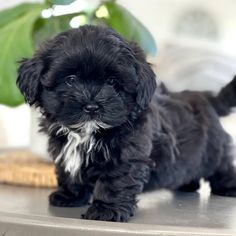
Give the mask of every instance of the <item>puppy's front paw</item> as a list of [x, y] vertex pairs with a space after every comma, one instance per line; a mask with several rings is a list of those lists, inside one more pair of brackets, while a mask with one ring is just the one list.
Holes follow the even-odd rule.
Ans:
[[129, 212], [129, 211], [123, 209], [119, 209], [119, 207], [109, 207], [109, 205], [103, 204], [99, 204], [97, 203], [88, 208], [87, 212], [83, 215], [82, 216], [83, 219], [94, 220], [106, 221], [119, 222], [127, 222], [130, 217], [133, 216], [133, 212]]
[[89, 194], [82, 196], [76, 196], [68, 192], [61, 190], [57, 190], [59, 191], [53, 192], [54, 193], [50, 194], [49, 199], [50, 204], [54, 206], [65, 207], [79, 207], [87, 204], [89, 200], [90, 196], [91, 195], [87, 195]]

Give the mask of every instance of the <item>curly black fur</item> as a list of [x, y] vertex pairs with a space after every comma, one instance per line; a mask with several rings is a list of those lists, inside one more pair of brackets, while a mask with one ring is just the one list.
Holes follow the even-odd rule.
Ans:
[[213, 194], [229, 196], [236, 196], [236, 177], [230, 152], [230, 138], [219, 123], [219, 115], [227, 115], [230, 111], [230, 107], [236, 104], [236, 78], [220, 92], [219, 96], [215, 97], [210, 92], [196, 92], [184, 91], [180, 93], [172, 93], [162, 87], [157, 87], [154, 74], [143, 53], [139, 47], [125, 40], [113, 30], [103, 27], [85, 26], [78, 29], [70, 30], [60, 34], [47, 42], [37, 51], [32, 59], [25, 59], [21, 62], [17, 84], [29, 104], [40, 108], [42, 112], [42, 130], [49, 135], [49, 150], [56, 164], [59, 189], [49, 197], [51, 205], [71, 207], [85, 205], [93, 194], [92, 204], [83, 216], [86, 219], [113, 221], [127, 221], [134, 213], [136, 206], [136, 196], [145, 190], [164, 188], [175, 190], [194, 191], [199, 188], [199, 180], [203, 178], [210, 182]]

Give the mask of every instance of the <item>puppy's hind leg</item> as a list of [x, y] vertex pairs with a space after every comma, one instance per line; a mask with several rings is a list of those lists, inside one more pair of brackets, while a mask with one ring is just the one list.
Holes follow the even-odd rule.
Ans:
[[177, 189], [179, 191], [188, 192], [192, 192], [197, 191], [200, 187], [200, 180], [194, 180], [190, 182], [189, 183], [182, 186]]
[[220, 195], [223, 196], [236, 197], [236, 169], [233, 163], [229, 163], [225, 164], [225, 162], [212, 176], [207, 179], [210, 183], [211, 189], [212, 194]]

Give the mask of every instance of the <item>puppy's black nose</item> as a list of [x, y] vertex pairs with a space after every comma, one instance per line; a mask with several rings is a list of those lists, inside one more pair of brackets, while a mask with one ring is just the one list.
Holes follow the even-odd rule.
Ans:
[[93, 113], [98, 111], [99, 107], [97, 104], [88, 104], [84, 107], [84, 111], [87, 113]]

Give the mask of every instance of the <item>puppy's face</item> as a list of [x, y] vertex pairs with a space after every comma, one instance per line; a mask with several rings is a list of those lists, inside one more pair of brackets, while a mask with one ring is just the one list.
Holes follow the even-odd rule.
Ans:
[[35, 55], [34, 58], [23, 61], [19, 70], [18, 84], [27, 101], [40, 107], [48, 117], [52, 117], [54, 121], [72, 129], [78, 129], [88, 122], [93, 121], [98, 127], [105, 128], [119, 126], [128, 121], [133, 113], [139, 109], [144, 109], [150, 101], [155, 89], [155, 77], [150, 67], [146, 62], [141, 50], [135, 46], [131, 45], [110, 29], [106, 28], [91, 26], [86, 26], [79, 29], [67, 31], [59, 35], [52, 40], [47, 42]]
[[[132, 110], [135, 105], [136, 96], [137, 77], [135, 69], [131, 64], [127, 67], [117, 63], [119, 59], [114, 59], [115, 55], [109, 51], [109, 45], [104, 45], [104, 49], [92, 52], [85, 50], [79, 45], [79, 54], [71, 52], [67, 52], [69, 56], [60, 57], [55, 51], [50, 63], [50, 68], [43, 81], [44, 87], [41, 94], [42, 104], [46, 112], [52, 114], [57, 120], [60, 123], [71, 128], [79, 127], [89, 121], [93, 121], [102, 127], [111, 126], [117, 126], [127, 121]], [[64, 47], [62, 50], [65, 51]]]

